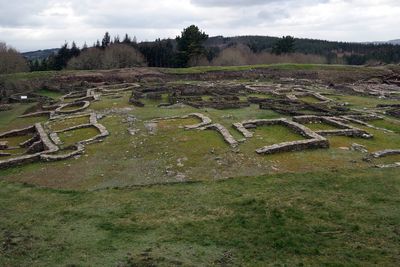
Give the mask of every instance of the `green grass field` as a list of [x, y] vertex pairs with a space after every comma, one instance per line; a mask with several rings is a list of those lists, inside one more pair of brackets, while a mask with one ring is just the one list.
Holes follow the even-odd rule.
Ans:
[[400, 178], [396, 169], [370, 169], [349, 171], [331, 171], [296, 174], [285, 174], [231, 179], [226, 181], [119, 189], [111, 189], [89, 192], [44, 189], [7, 182], [0, 182], [1, 235], [0, 266], [118, 266], [230, 266], [264, 266], [268, 265], [305, 266], [397, 266], [400, 261], [398, 252], [400, 212]]
[[281, 64], [270, 64], [258, 65], [236, 66], [228, 66], [224, 67], [216, 66], [205, 66], [185, 68], [179, 68], [161, 69], [161, 71], [170, 74], [190, 74], [211, 72], [232, 71], [245, 71], [257, 69], [263, 69], [286, 70], [326, 70], [353, 71], [372, 72], [376, 72], [378, 68], [372, 68], [355, 66], [341, 65], [312, 64], [300, 64], [285, 63]]

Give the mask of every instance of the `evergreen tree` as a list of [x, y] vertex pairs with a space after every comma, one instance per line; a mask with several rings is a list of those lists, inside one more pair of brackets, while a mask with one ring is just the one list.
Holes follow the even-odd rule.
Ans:
[[117, 35], [116, 37], [115, 35], [113, 42], [114, 44], [118, 44], [121, 43], [119, 35]]
[[108, 47], [109, 46], [111, 42], [111, 38], [109, 33], [107, 32], [106, 32], [102, 40], [101, 47], [104, 48]]
[[278, 40], [273, 47], [272, 50], [273, 53], [278, 55], [286, 53], [293, 53], [295, 49], [294, 50], [295, 41], [294, 37], [290, 36], [286, 36], [281, 39]]
[[126, 44], [130, 44], [132, 41], [128, 34], [126, 33], [124, 38], [122, 42], [122, 43]]
[[79, 55], [81, 51], [80, 50], [77, 46], [75, 42], [72, 42], [71, 48], [69, 52], [69, 58], [75, 57]]
[[87, 50], [88, 48], [88, 46], [86, 42], [85, 42], [82, 48], [82, 52]]
[[205, 54], [205, 49], [203, 43], [208, 39], [208, 35], [205, 33], [200, 31], [198, 27], [194, 25], [192, 25], [187, 28], [183, 30], [181, 36], [176, 37], [177, 46], [179, 54], [178, 55], [178, 60], [179, 60], [178, 64], [183, 67], [187, 66], [190, 59], [197, 58]]

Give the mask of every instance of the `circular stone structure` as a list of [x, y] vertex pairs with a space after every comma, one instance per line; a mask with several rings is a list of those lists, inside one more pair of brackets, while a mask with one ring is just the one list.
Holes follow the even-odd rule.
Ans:
[[[84, 110], [90, 106], [90, 102], [88, 101], [78, 101], [80, 102], [75, 102], [63, 104], [56, 109], [56, 113], [67, 114], [69, 114], [77, 112]], [[72, 107], [76, 107], [75, 109], [65, 110], [66, 108], [70, 108]]]

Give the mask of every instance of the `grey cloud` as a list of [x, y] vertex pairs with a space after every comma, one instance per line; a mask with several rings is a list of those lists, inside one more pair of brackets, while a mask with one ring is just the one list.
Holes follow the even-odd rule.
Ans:
[[156, 28], [161, 29], [179, 27], [186, 23], [195, 23], [201, 21], [189, 14], [174, 14], [170, 12], [160, 11], [155, 15], [151, 16], [149, 14], [138, 12], [131, 12], [125, 13], [115, 12], [110, 10], [110, 11], [99, 14], [95, 14], [86, 16], [84, 20], [86, 24], [98, 27], [102, 27], [110, 29], [115, 28], [131, 28], [152, 29]]
[[81, 44], [85, 41], [90, 44], [102, 35], [108, 29], [112, 35], [128, 33], [137, 36], [139, 40], [153, 40], [158, 37], [174, 37], [185, 27], [194, 23], [211, 35], [242, 35], [251, 34], [280, 35], [289, 34], [301, 37], [318, 38], [351, 41], [375, 39], [395, 39], [400, 37], [396, 28], [390, 26], [400, 24], [400, 18], [396, 15], [400, 13], [400, 1], [396, 0], [240, 0], [154, 0], [148, 1], [136, 0], [0, 0], [0, 38], [18, 48], [24, 50], [37, 49], [58, 46], [66, 39], [70, 41], [74, 40]]
[[276, 20], [290, 17], [289, 13], [285, 10], [284, 9], [280, 9], [274, 10], [267, 9], [259, 12], [257, 16], [258, 18], [259, 19], [265, 21], [276, 21]]
[[218, 7], [233, 6], [245, 6], [264, 5], [273, 2], [279, 2], [279, 0], [192, 0], [191, 2], [196, 5], [201, 6], [209, 6], [207, 7], [214, 6]]
[[243, 6], [241, 7], [257, 6], [268, 5], [274, 3], [278, 3], [284, 5], [288, 3], [297, 4], [324, 3], [329, 2], [329, 0], [274, 0], [191, 0], [191, 2], [195, 5], [206, 7], [232, 7]]
[[16, 0], [12, 1], [0, 0], [0, 26], [7, 27], [11, 27], [31, 25], [39, 25], [39, 20], [38, 22], [40, 12], [48, 6], [48, 1], [32, 0], [27, 1], [21, 0]]

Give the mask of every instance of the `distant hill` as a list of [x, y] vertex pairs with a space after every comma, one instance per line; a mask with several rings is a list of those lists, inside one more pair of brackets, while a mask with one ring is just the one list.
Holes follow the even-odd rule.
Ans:
[[22, 53], [23, 56], [29, 60], [40, 60], [48, 58], [50, 55], [55, 54], [57, 53], [59, 49], [57, 48], [53, 48], [51, 49], [47, 49], [34, 51]]
[[387, 44], [394, 45], [400, 45], [400, 39], [394, 39], [396, 40], [382, 41], [367, 42], [364, 44], [368, 44], [383, 45]]
[[393, 40], [387, 41], [387, 43], [396, 45], [400, 45], [400, 39], [397, 39]]

